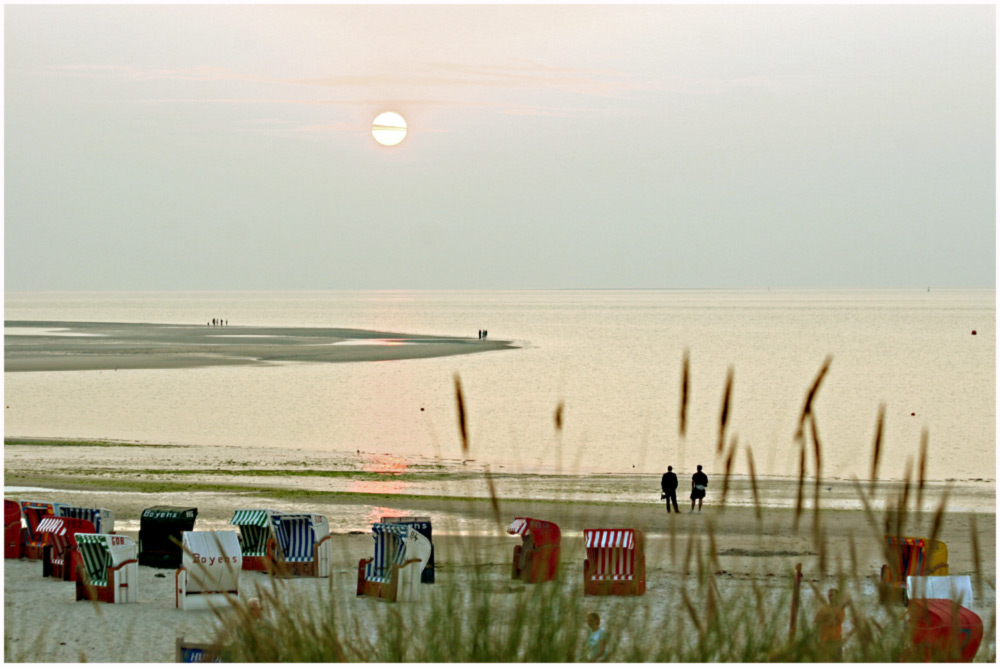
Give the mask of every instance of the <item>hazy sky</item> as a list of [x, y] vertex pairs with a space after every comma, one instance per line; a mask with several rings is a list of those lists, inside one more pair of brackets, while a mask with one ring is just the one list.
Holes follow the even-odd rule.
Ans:
[[[989, 287], [995, 286], [996, 220], [995, 6], [974, 6], [419, 6], [9, 6], [4, 7], [5, 71], [4, 289], [238, 289], [704, 287]], [[403, 114], [411, 131], [399, 147], [380, 147], [371, 139], [371, 121], [386, 109]]]

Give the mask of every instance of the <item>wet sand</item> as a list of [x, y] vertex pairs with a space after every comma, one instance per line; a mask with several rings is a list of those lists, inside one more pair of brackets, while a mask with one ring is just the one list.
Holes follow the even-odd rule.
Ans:
[[5, 321], [4, 372], [188, 368], [221, 365], [248, 365], [296, 362], [325, 363], [419, 359], [509, 349], [515, 347], [508, 341], [450, 337], [431, 337], [414, 334], [333, 328], [228, 326], [36, 321]]

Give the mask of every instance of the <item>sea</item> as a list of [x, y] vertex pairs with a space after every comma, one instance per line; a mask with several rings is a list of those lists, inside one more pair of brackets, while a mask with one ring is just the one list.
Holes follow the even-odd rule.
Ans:
[[[362, 453], [404, 467], [435, 462], [449, 469], [487, 469], [495, 473], [625, 477], [659, 475], [671, 464], [684, 478], [700, 463], [710, 475], [748, 476], [751, 458], [757, 478], [797, 479], [803, 446], [808, 476], [819, 474], [830, 480], [899, 480], [919, 465], [922, 439], [926, 438], [925, 478], [943, 483], [996, 485], [996, 290], [832, 290], [606, 290], [5, 293], [4, 320], [126, 322], [202, 324], [214, 318], [226, 319], [234, 336], [241, 326], [338, 327], [415, 334], [476, 337], [483, 328], [491, 339], [513, 340], [517, 349], [418, 360], [147, 370], [32, 372], [4, 373], [4, 436], [97, 439], [223, 447], [235, 461], [261, 449], [331, 455], [331, 461]], [[829, 364], [812, 401], [813, 424], [802, 441], [795, 438], [806, 397], [825, 363]], [[468, 439], [462, 444], [456, 397], [460, 385]], [[880, 454], [874, 462], [874, 442], [880, 429]], [[687, 393], [681, 388], [687, 358]]]

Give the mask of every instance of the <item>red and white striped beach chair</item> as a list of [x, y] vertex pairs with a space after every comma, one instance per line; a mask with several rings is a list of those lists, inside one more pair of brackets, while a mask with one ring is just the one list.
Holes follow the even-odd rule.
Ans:
[[4, 503], [5, 513], [5, 559], [17, 559], [21, 557], [22, 553], [22, 538], [21, 505], [17, 502], [5, 499]]
[[47, 516], [58, 516], [59, 510], [64, 504], [44, 501], [21, 501], [21, 508], [24, 519], [24, 529], [22, 547], [22, 554], [25, 558], [37, 560], [42, 559], [44, 554], [43, 549], [48, 542], [46, 535], [37, 535], [37, 528], [42, 519]]
[[77, 570], [80, 559], [75, 540], [77, 534], [95, 533], [93, 523], [82, 519], [45, 516], [39, 524], [37, 530], [38, 534], [48, 535], [48, 543], [43, 548], [43, 577], [51, 577], [68, 581], [77, 581]]
[[584, 529], [584, 535], [587, 557], [584, 564], [584, 595], [643, 595], [645, 591], [645, 574], [644, 537], [641, 531], [632, 529]]
[[554, 580], [557, 575], [560, 556], [560, 547], [561, 535], [559, 527], [555, 523], [524, 517], [517, 517], [508, 528], [508, 534], [521, 536], [522, 544], [514, 547], [512, 569], [512, 578], [528, 583], [534, 583]]
[[83, 565], [76, 583], [76, 600], [99, 601], [109, 603], [129, 603], [138, 601], [138, 550], [136, 542], [128, 537], [118, 535], [77, 533], [74, 537]]
[[175, 572], [175, 607], [183, 610], [223, 608], [231, 597], [239, 597], [238, 585], [242, 564], [242, 555], [236, 531], [184, 531], [182, 535], [183, 554], [181, 566]]

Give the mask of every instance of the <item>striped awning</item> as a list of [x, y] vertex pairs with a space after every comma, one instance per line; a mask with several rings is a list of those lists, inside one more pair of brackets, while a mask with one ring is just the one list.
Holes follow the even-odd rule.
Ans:
[[314, 546], [316, 542], [315, 530], [313, 524], [313, 515], [305, 514], [281, 514], [272, 516], [272, 520], [277, 540], [287, 562], [311, 562], [314, 558]]
[[271, 511], [264, 509], [243, 509], [235, 511], [234, 515], [230, 522], [231, 525], [268, 527], [271, 523]]
[[635, 537], [634, 530], [630, 529], [584, 529], [585, 544], [586, 548], [615, 548], [634, 549]]
[[36, 529], [36, 533], [50, 533], [56, 535], [62, 536], [66, 534], [66, 528], [62, 518], [47, 516], [41, 520]]
[[396, 535], [402, 537], [406, 535], [408, 530], [412, 527], [406, 524], [373, 523], [372, 525], [373, 537], [377, 540], [379, 535], [384, 533]]
[[96, 533], [109, 533], [113, 531], [114, 527], [114, 514], [109, 510], [101, 508], [91, 508], [68, 506], [61, 506], [57, 512], [60, 517], [86, 520], [93, 524]]
[[528, 520], [525, 518], [515, 518], [507, 530], [508, 534], [522, 536], [526, 535], [529, 529]]

